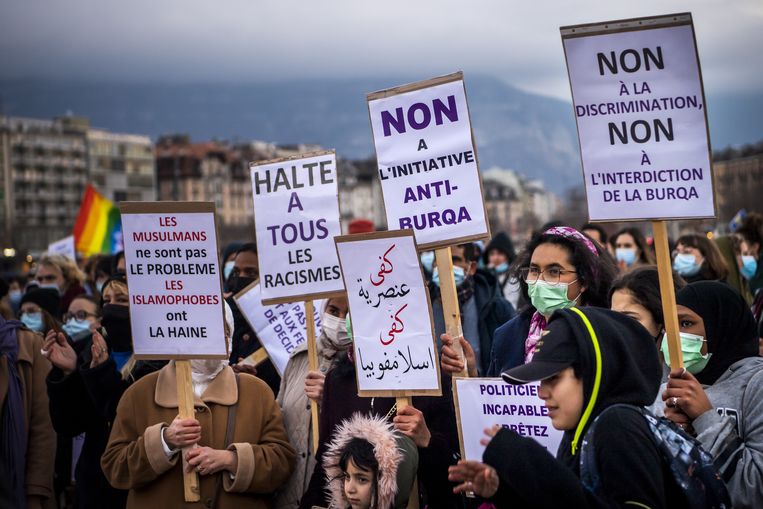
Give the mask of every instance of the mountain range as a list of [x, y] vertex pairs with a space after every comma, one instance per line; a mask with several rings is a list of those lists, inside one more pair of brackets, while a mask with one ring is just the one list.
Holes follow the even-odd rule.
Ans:
[[[119, 132], [148, 134], [155, 140], [162, 134], [187, 133], [195, 140], [221, 139], [235, 141], [262, 140], [281, 144], [314, 143], [337, 150], [338, 155], [349, 158], [364, 158], [374, 154], [365, 93], [416, 80], [384, 77], [373, 79], [312, 80], [282, 82], [194, 84], [83, 82], [30, 79], [0, 80], [0, 113], [13, 116], [49, 118], [70, 114], [87, 117], [93, 126]], [[465, 82], [480, 163], [483, 170], [494, 166], [513, 169], [526, 176], [543, 180], [548, 188], [557, 192], [582, 184], [576, 130], [571, 103], [524, 91], [492, 76], [467, 76]], [[746, 95], [707, 95], [712, 144], [715, 149], [763, 140], [763, 93]]]

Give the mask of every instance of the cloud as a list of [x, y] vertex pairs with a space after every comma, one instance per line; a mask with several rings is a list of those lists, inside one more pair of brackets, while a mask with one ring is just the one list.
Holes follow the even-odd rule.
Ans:
[[528, 90], [569, 99], [569, 89], [558, 27], [562, 25], [685, 11], [693, 13], [706, 88], [712, 92], [747, 92], [763, 90], [763, 6], [759, 0], [720, 1], [710, 0], [682, 1], [603, 2], [599, 0], [512, 2], [489, 0], [468, 2], [449, 0], [389, 0], [383, 3], [343, 0], [278, 0], [274, 1], [224, 0], [213, 2], [194, 0], [136, 0], [118, 3], [89, 0], [43, 0], [32, 2], [4, 2], [0, 19], [0, 77], [43, 77], [72, 79], [186, 82], [251, 81], [410, 75], [423, 78], [456, 70], [497, 76]]

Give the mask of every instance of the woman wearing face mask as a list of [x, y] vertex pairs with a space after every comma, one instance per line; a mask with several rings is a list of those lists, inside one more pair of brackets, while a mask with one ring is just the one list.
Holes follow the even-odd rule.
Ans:
[[[573, 228], [561, 226], [551, 228], [534, 237], [520, 255], [512, 271], [515, 276], [521, 278], [522, 289], [530, 304], [515, 317], [495, 331], [494, 341], [490, 356], [490, 364], [486, 377], [496, 377], [507, 369], [530, 361], [547, 320], [554, 311], [574, 306], [589, 305], [609, 308], [608, 291], [616, 272], [612, 259], [602, 248]], [[461, 369], [463, 364], [450, 347], [443, 347], [441, 365], [444, 371], [451, 373]], [[461, 341], [465, 354], [468, 370], [472, 371], [470, 358], [473, 354], [466, 341]], [[450, 338], [445, 337], [443, 343], [450, 343]]]
[[21, 300], [19, 315], [21, 322], [29, 329], [42, 334], [49, 330], [61, 331], [60, 314], [60, 300], [58, 295], [54, 290], [36, 287], [31, 287], [24, 295]]
[[[84, 433], [85, 435], [81, 453], [75, 469], [75, 508], [125, 508], [127, 492], [113, 488], [105, 478], [100, 466], [100, 459], [106, 445], [119, 400], [124, 392], [133, 382], [165, 365], [164, 361], [128, 361], [132, 351], [127, 286], [123, 274], [107, 281], [103, 288], [102, 323], [106, 338], [90, 324], [88, 328], [92, 334], [79, 337], [76, 332], [69, 341], [63, 333], [48, 331], [42, 352], [54, 366], [46, 379], [53, 425], [58, 434], [71, 440]], [[82, 312], [92, 303], [81, 297], [72, 302], [69, 313], [73, 319], [84, 318]], [[95, 318], [87, 314], [85, 321]]]
[[91, 338], [94, 331], [100, 326], [101, 310], [99, 304], [91, 297], [86, 295], [82, 295], [75, 298], [72, 302], [68, 311], [63, 315], [64, 322], [61, 328], [71, 341], [78, 354]]
[[318, 371], [308, 371], [307, 343], [303, 343], [293, 352], [284, 371], [277, 400], [284, 414], [284, 423], [291, 443], [297, 451], [296, 466], [290, 478], [280, 491], [274, 503], [275, 508], [292, 508], [299, 504], [299, 500], [305, 491], [315, 466], [314, 447], [311, 430], [312, 425], [310, 400], [321, 402], [325, 375], [338, 361], [352, 344], [346, 326], [346, 318], [348, 310], [348, 301], [346, 296], [331, 298], [325, 301], [321, 321], [321, 333], [317, 339]]
[[37, 270], [35, 275], [35, 279], [42, 288], [50, 288], [56, 290], [60, 296], [60, 310], [67, 310], [73, 298], [86, 292], [83, 286], [86, 278], [85, 274], [80, 270], [75, 262], [61, 255], [44, 255], [37, 264]]
[[[173, 508], [198, 507], [203, 503], [183, 503], [182, 453], [190, 471], [195, 469], [199, 476], [199, 491], [206, 506], [221, 509], [257, 509], [269, 507], [272, 494], [285, 482], [292, 470], [295, 455], [283, 426], [281, 412], [270, 389], [262, 380], [251, 375], [234, 373], [226, 359], [191, 360], [194, 405], [198, 409], [193, 419], [181, 419], [178, 415], [177, 383], [174, 362], [136, 382], [124, 394], [119, 404], [108, 444], [100, 462], [106, 476], [114, 486], [129, 491], [127, 507], [145, 509], [163, 504]], [[226, 339], [230, 342], [231, 327], [229, 322], [226, 326]]]
[[[676, 296], [684, 369], [673, 370], [661, 393], [662, 406], [666, 416], [686, 429], [693, 432], [706, 450], [714, 456], [716, 465], [728, 487], [734, 508], [747, 508], [760, 507], [763, 502], [763, 448], [763, 358], [758, 357], [758, 332], [752, 314], [741, 296], [729, 286], [719, 282], [697, 282], [686, 286]], [[662, 351], [668, 364], [667, 343], [663, 341]]]
[[673, 258], [673, 268], [687, 283], [706, 280], [712, 280], [725, 281], [728, 274], [728, 269], [719, 250], [715, 244], [704, 235], [688, 234], [680, 237], [677, 242]]
[[516, 255], [512, 241], [507, 234], [503, 232], [498, 232], [493, 238], [488, 245], [483, 256], [486, 266], [495, 273], [504, 298], [510, 302], [515, 309], [519, 309], [519, 303], [521, 295], [521, 288], [518, 280], [512, 278], [509, 271], [510, 266], [514, 261]]
[[754, 212], [747, 215], [740, 226], [735, 232], [740, 241], [740, 251], [738, 259], [738, 264], [740, 273], [747, 282], [750, 291], [754, 297], [763, 286], [763, 264], [759, 263], [761, 246], [763, 246], [763, 215]]
[[653, 265], [655, 262], [650, 248], [647, 243], [643, 233], [637, 228], [629, 227], [623, 229], [613, 236], [611, 241], [615, 249], [615, 254], [619, 269], [623, 272], [642, 265]]

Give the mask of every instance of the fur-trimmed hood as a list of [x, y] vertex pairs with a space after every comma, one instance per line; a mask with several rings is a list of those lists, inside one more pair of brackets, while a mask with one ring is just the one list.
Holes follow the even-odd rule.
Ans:
[[[346, 445], [354, 438], [363, 438], [373, 445], [376, 459], [379, 465], [377, 488], [379, 507], [374, 509], [388, 509], [397, 506], [398, 484], [399, 479], [404, 491], [408, 492], [418, 464], [418, 451], [408, 437], [395, 432], [393, 426], [385, 418], [357, 413], [337, 427], [323, 459], [326, 475], [327, 489], [331, 498], [330, 509], [345, 509], [350, 506], [344, 494], [343, 473], [339, 465], [339, 460]], [[399, 474], [405, 474], [405, 478], [410, 477], [410, 482], [399, 478]], [[406, 503], [409, 493], [404, 493]]]

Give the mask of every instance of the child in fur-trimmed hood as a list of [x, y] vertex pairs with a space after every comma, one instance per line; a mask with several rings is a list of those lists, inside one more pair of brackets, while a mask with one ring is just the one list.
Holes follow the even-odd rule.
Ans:
[[343, 421], [336, 431], [333, 439], [323, 459], [327, 482], [327, 488], [331, 498], [330, 509], [400, 509], [406, 507], [416, 473], [418, 462], [418, 450], [411, 439], [395, 431], [392, 425], [384, 418], [356, 413], [351, 419]]

